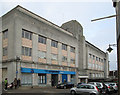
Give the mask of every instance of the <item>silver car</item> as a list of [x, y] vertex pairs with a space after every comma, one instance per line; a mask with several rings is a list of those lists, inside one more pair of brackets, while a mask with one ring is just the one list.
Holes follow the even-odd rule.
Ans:
[[88, 95], [100, 95], [99, 88], [98, 90], [97, 86], [90, 84], [82, 84], [76, 87], [71, 88], [70, 91], [71, 95], [81, 94], [85, 95], [83, 94]]
[[89, 84], [91, 84], [95, 85], [99, 88], [103, 88], [103, 83], [101, 82], [89, 82]]
[[109, 83], [105, 83], [105, 84], [108, 88], [109, 93], [110, 92], [113, 92], [114, 90], [114, 89]]
[[114, 91], [118, 91], [118, 87], [116, 83], [109, 83], [109, 85], [113, 87]]

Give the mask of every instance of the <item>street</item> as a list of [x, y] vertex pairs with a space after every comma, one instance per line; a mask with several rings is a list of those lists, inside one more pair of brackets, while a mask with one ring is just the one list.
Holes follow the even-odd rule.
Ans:
[[[6, 91], [5, 92], [4, 90], [2, 95], [70, 95], [70, 89], [58, 89], [51, 87], [37, 87], [33, 88], [29, 87], [21, 87], [18, 89], [14, 89]], [[111, 93], [113, 94], [108, 94], [111, 95], [117, 95], [117, 93]]]

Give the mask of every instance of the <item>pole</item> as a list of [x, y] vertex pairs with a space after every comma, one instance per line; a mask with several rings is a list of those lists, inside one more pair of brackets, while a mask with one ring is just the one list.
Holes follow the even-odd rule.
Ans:
[[17, 58], [16, 61], [16, 79], [17, 77], [17, 72], [18, 74], [17, 69], [18, 69], [17, 66]]
[[[117, 40], [117, 55], [118, 69], [118, 95], [120, 95], [120, 26], [119, 28], [120, 24], [120, 16], [116, 16], [116, 32], [117, 36], [116, 34], [117, 38], [116, 36]], [[116, 11], [116, 15], [120, 14], [120, 1], [116, 1], [118, 2], [114, 2], [112, 3], [116, 6], [114, 6]]]

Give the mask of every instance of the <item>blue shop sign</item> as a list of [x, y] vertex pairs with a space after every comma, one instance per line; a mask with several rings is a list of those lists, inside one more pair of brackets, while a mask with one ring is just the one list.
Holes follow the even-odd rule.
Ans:
[[21, 68], [21, 72], [24, 73], [38, 73], [51, 74], [76, 74], [76, 72], [71, 71], [67, 71], [53, 70], [49, 70], [39, 69], [35, 69], [31, 68], [33, 69], [29, 68]]

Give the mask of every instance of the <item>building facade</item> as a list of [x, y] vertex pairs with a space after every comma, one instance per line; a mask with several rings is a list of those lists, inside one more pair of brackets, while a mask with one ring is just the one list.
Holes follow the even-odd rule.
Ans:
[[[14, 79], [15, 77], [21, 79], [21, 84], [24, 85], [29, 85], [50, 86], [56, 86], [58, 83], [66, 81], [75, 83], [80, 82], [87, 82], [89, 78], [95, 78], [100, 77], [104, 78], [107, 74], [108, 70], [108, 59], [107, 54], [102, 51], [85, 40], [85, 38], [83, 35], [83, 29], [81, 25], [75, 20], [70, 21], [66, 23], [65, 23], [60, 27], [35, 14], [24, 8], [20, 6], [16, 7], [6, 14], [2, 16], [2, 70], [2, 78], [3, 80], [7, 77], [10, 84]], [[98, 60], [94, 62], [94, 59], [90, 59], [90, 54], [96, 58], [98, 57]], [[90, 61], [87, 60], [92, 60]]]
[[47, 85], [54, 86], [58, 84], [58, 82], [62, 82], [66, 81], [75, 82], [76, 78], [77, 64], [78, 64], [77, 59], [77, 43], [74, 42], [78, 41], [72, 36], [72, 34], [68, 32], [48, 21], [38, 16], [19, 6], [18, 6], [9, 13], [8, 13], [4, 15], [2, 21], [3, 19], [2, 26], [3, 24], [2, 31], [3, 35], [2, 39], [3, 45], [2, 43], [3, 50], [3, 54], [2, 58], [3, 62], [2, 67], [3, 74], [3, 78], [8, 77], [9, 82], [12, 82], [14, 79], [16, 77], [21, 79], [21, 84], [24, 85]]
[[108, 55], [107, 51], [106, 53], [101, 50], [92, 44], [85, 40], [85, 38], [83, 34], [83, 29], [82, 27], [77, 21], [73, 20], [68, 22], [67, 22], [62, 25], [62, 29], [63, 28], [71, 33], [73, 33], [73, 35], [78, 41], [78, 82], [84, 82], [86, 83], [91, 80], [95, 80], [99, 79], [97, 80], [103, 79], [101, 80], [108, 78], [109, 74], [109, 66], [108, 59]]
[[109, 68], [108, 59], [108, 55], [109, 54], [105, 53], [98, 48], [91, 44], [87, 41], [86, 42], [86, 55], [87, 53], [86, 58], [88, 59], [86, 63], [86, 70], [88, 77], [89, 75], [89, 80], [98, 79], [98, 80], [103, 79], [107, 79], [109, 75]]

